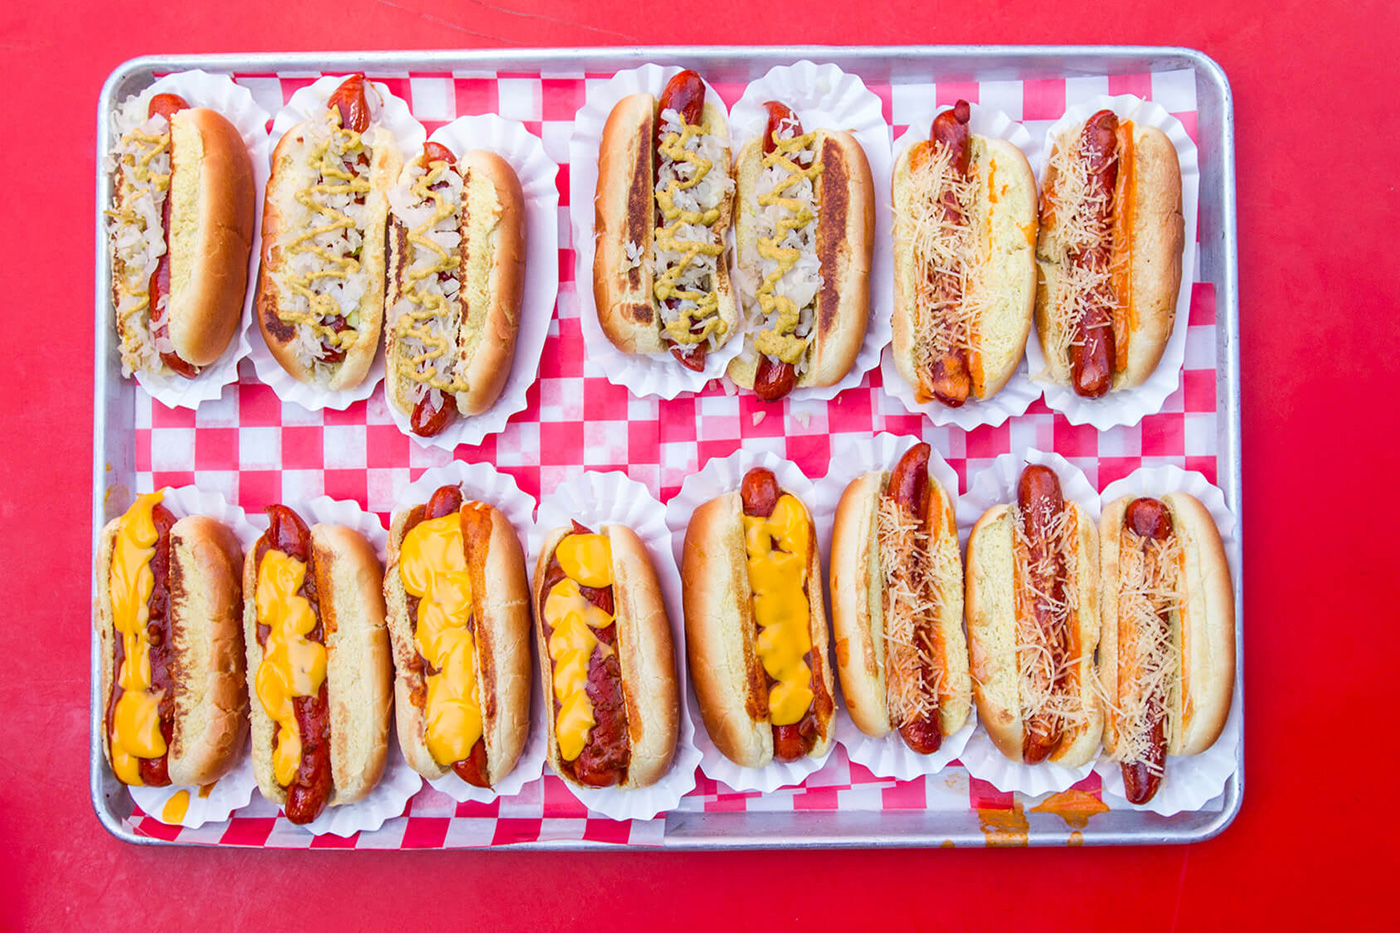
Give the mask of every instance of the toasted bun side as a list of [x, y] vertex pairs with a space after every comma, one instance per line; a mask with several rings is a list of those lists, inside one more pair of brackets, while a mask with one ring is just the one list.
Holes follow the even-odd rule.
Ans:
[[535, 616], [536, 654], [540, 668], [540, 680], [546, 717], [547, 757], [550, 765], [557, 775], [566, 780], [556, 729], [556, 716], [552, 664], [548, 648], [548, 626], [542, 610], [545, 595], [544, 584], [550, 563], [559, 543], [571, 529], [560, 527], [550, 532], [538, 556], [531, 584], [531, 603]]
[[753, 646], [755, 628], [750, 601], [740, 495], [731, 491], [696, 508], [687, 527], [682, 554], [683, 602], [690, 672], [705, 727], [719, 751], [740, 766], [758, 768], [773, 760], [773, 737], [767, 711], [766, 682]]
[[186, 786], [210, 784], [228, 772], [236, 762], [248, 732], [248, 697], [241, 632], [241, 546], [232, 531], [217, 521], [199, 514], [180, 518], [171, 529], [172, 558], [170, 571], [172, 659], [172, 678], [175, 694], [174, 730], [167, 763], [171, 784]]
[[1230, 571], [1219, 531], [1208, 511], [1197, 499], [1185, 493], [1169, 493], [1161, 498], [1171, 511], [1184, 550], [1181, 602], [1182, 678], [1169, 719], [1168, 752], [1174, 755], [1194, 755], [1208, 749], [1217, 740], [1226, 723], [1233, 697], [1236, 653], [1234, 595]]
[[622, 525], [608, 525], [603, 528], [611, 543], [619, 656], [629, 728], [630, 763], [624, 788], [644, 787], [655, 783], [670, 770], [679, 730], [679, 698], [671, 629], [661, 589], [647, 549], [632, 529]]
[[391, 695], [392, 672], [382, 589], [383, 571], [373, 548], [360, 533], [340, 525], [316, 524], [311, 529], [322, 621], [326, 637], [328, 701], [331, 739], [331, 767], [335, 791], [329, 805], [343, 805], [362, 799], [380, 780], [386, 759]]
[[483, 725], [488, 761], [487, 779], [493, 786], [513, 771], [524, 748], [530, 725], [531, 661], [529, 588], [521, 545], [511, 522], [497, 509], [488, 505], [492, 526], [483, 572], [485, 593], [477, 635], [478, 683], [482, 685]]
[[425, 675], [420, 671], [414, 671], [412, 664], [417, 651], [407, 605], [407, 595], [398, 570], [401, 550], [411, 508], [394, 513], [387, 548], [387, 560], [383, 581], [383, 593], [394, 671], [394, 712], [398, 743], [410, 767], [430, 781], [445, 776], [451, 769], [438, 764], [427, 749], [425, 736], [426, 724], [425, 711], [412, 702], [411, 695], [425, 691]]
[[977, 231], [985, 240], [978, 253], [986, 257], [977, 286], [996, 298], [975, 323], [969, 362], [974, 394], [979, 399], [989, 398], [1001, 390], [1014, 374], [1024, 355], [1035, 304], [1036, 269], [1034, 248], [1038, 226], [1036, 182], [1028, 160], [1019, 148], [1004, 140], [973, 135], [972, 153], [978, 185]]
[[1010, 506], [997, 504], [982, 515], [970, 533], [967, 550], [965, 604], [967, 617], [972, 688], [980, 722], [1000, 752], [1012, 761], [1023, 762], [1023, 724], [1019, 691], [1019, 677], [1016, 647], [1014, 515]]
[[1159, 128], [1133, 123], [1135, 208], [1132, 220], [1132, 253], [1131, 257], [1132, 319], [1126, 367], [1114, 376], [1114, 389], [1132, 388], [1144, 382], [1157, 367], [1171, 334], [1182, 273], [1184, 234], [1181, 173], [1178, 156], [1172, 143]]
[[854, 723], [862, 732], [878, 738], [891, 730], [886, 690], [884, 629], [882, 596], [883, 582], [878, 556], [877, 513], [879, 498], [888, 480], [888, 473], [873, 470], [858, 477], [845, 488], [837, 508], [832, 533], [831, 567], [832, 621], [837, 668], [846, 707]]
[[287, 790], [277, 783], [273, 762], [273, 749], [275, 725], [256, 696], [256, 677], [264, 652], [257, 638], [258, 618], [256, 604], [256, 593], [258, 569], [256, 546], [245, 553], [243, 567], [243, 633], [246, 662], [245, 668], [249, 698], [251, 748], [255, 777], [262, 795], [273, 804], [282, 805], [287, 802]]
[[946, 736], [961, 729], [970, 715], [972, 696], [967, 643], [963, 627], [964, 610], [963, 569], [956, 521], [952, 501], [939, 482], [929, 476], [930, 494], [928, 509], [928, 524], [931, 529], [938, 528], [939, 532], [931, 547], [932, 566], [935, 570], [934, 583], [939, 597], [933, 623], [933, 647], [941, 677], [938, 694], [941, 733]]
[[1034, 314], [1034, 323], [1045, 361], [1045, 376], [1058, 385], [1071, 385], [1072, 373], [1068, 355], [1056, 353], [1054, 348], [1065, 346], [1062, 336], [1065, 329], [1053, 296], [1060, 294], [1059, 283], [1063, 275], [1062, 266], [1067, 260], [1067, 249], [1055, 217], [1058, 170], [1055, 154], [1064, 145], [1072, 145], [1082, 130], [1082, 123], [1079, 128], [1061, 134], [1053, 143], [1052, 154], [1041, 182], [1041, 197], [1035, 254], [1037, 279]]
[[892, 186], [894, 225], [892, 242], [894, 298], [892, 321], [892, 356], [898, 373], [909, 385], [917, 389], [920, 384], [917, 364], [918, 328], [916, 264], [914, 258], [912, 231], [910, 177], [912, 161], [916, 153], [930, 147], [931, 143], [924, 140], [908, 145], [896, 160], [892, 175]]
[[171, 121], [173, 167], [171, 176], [169, 334], [176, 353], [187, 362], [200, 366], [211, 364], [223, 353], [239, 326], [247, 282], [248, 261], [252, 243], [255, 194], [250, 156], [240, 134], [222, 114], [205, 107], [176, 112]]
[[812, 668], [812, 678], [819, 679], [829, 703], [829, 709], [825, 709], [814, 699], [819, 730], [817, 739], [807, 757], [820, 759], [829, 752], [834, 742], [835, 689], [831, 662], [830, 637], [822, 582], [823, 578], [820, 551], [815, 525], [808, 511], [809, 534], [812, 545], [807, 569]]
[[463, 359], [468, 361], [466, 373], [467, 391], [456, 395], [458, 411], [467, 416], [479, 414], [490, 408], [502, 392], [511, 371], [521, 313], [525, 279], [526, 219], [523, 190], [512, 166], [498, 155], [485, 150], [469, 151], [460, 162], [467, 174], [466, 201], [468, 216], [466, 238], [469, 245], [464, 290], [469, 300], [458, 339]]
[[[610, 341], [623, 353], [654, 354], [666, 352], [653, 295], [653, 278], [650, 263], [653, 250], [656, 98], [649, 94], [634, 94], [616, 103], [605, 124], [600, 145], [598, 179], [595, 200], [595, 253], [593, 271], [593, 289], [601, 328]], [[634, 263], [628, 256], [628, 243], [635, 244], [642, 261]]]
[[353, 388], [363, 381], [377, 352], [384, 313], [386, 256], [385, 249], [388, 208], [387, 192], [398, 176], [403, 162], [393, 135], [382, 126], [372, 126], [367, 134], [372, 151], [369, 180], [371, 189], [367, 196], [368, 220], [363, 231], [361, 262], [369, 283], [358, 305], [359, 325], [355, 342], [346, 352], [345, 360], [333, 368], [327, 381], [319, 384], [313, 370], [299, 362], [293, 349], [294, 329], [279, 318], [278, 311], [286, 283], [281, 240], [298, 235], [289, 218], [299, 217], [303, 209], [296, 203], [297, 192], [315, 183], [316, 173], [308, 162], [307, 126], [304, 122], [285, 134], [274, 150], [264, 203], [261, 263], [255, 311], [267, 347], [279, 364], [298, 381], [332, 391]]
[[848, 132], [819, 130], [814, 143], [824, 169], [816, 182], [818, 210], [816, 248], [825, 285], [817, 293], [814, 330], [809, 366], [797, 385], [828, 386], [839, 382], [854, 364], [864, 339], [869, 315], [869, 286], [874, 236], [874, 190], [870, 166], [861, 145]]
[[96, 612], [94, 619], [94, 627], [99, 640], [99, 654], [102, 713], [102, 737], [100, 743], [106, 763], [111, 767], [110, 731], [106, 720], [115, 677], [115, 648], [114, 613], [111, 601], [109, 579], [115, 539], [120, 525], [120, 518], [114, 518], [105, 525], [100, 536], [99, 551], [95, 566]]
[[1099, 529], [1101, 586], [1099, 603], [1100, 621], [1100, 637], [1098, 653], [1098, 675], [1107, 703], [1104, 717], [1102, 741], [1105, 754], [1111, 759], [1120, 760], [1124, 741], [1120, 712], [1114, 707], [1119, 706], [1120, 677], [1119, 636], [1119, 601], [1121, 586], [1122, 531], [1126, 506], [1135, 497], [1126, 495], [1110, 503], [1102, 512]]
[[1103, 710], [1096, 681], [1095, 653], [1100, 637], [1099, 610], [1099, 549], [1097, 528], [1079, 503], [1067, 502], [1066, 507], [1073, 510], [1076, 520], [1074, 572], [1069, 585], [1076, 589], [1075, 608], [1069, 617], [1072, 636], [1079, 649], [1069, 677], [1068, 689], [1076, 695], [1086, 715], [1083, 721], [1068, 728], [1049, 760], [1064, 767], [1077, 768], [1093, 759], [1099, 750], [1102, 736]]

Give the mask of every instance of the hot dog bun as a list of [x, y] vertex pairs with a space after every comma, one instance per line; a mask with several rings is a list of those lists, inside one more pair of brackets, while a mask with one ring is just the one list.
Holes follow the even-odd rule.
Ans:
[[[490, 531], [484, 543], [486, 556], [479, 567], [470, 567], [473, 598], [473, 666], [487, 759], [486, 780], [494, 786], [515, 768], [529, 731], [531, 678], [529, 593], [522, 549], [511, 524], [499, 510], [485, 503], [467, 503], [486, 512]], [[426, 702], [429, 692], [424, 666], [413, 662], [420, 656], [400, 567], [403, 546], [413, 509], [395, 513], [390, 533], [384, 591], [395, 669], [395, 709], [399, 744], [410, 766], [431, 781], [452, 772], [451, 763], [436, 762], [427, 745]]]
[[[326, 682], [330, 729], [330, 757], [333, 791], [327, 806], [348, 805], [364, 798], [382, 777], [387, 752], [392, 672], [382, 590], [382, 569], [373, 548], [360, 533], [340, 525], [316, 524], [310, 527], [313, 566], [326, 652]], [[243, 582], [245, 596], [244, 627], [251, 710], [254, 772], [262, 795], [278, 805], [287, 803], [287, 789], [276, 781], [273, 763], [274, 723], [257, 697], [256, 677], [265, 653], [256, 636], [259, 622], [256, 601], [259, 565], [256, 549], [249, 551], [244, 561]]]
[[963, 630], [962, 563], [952, 502], [936, 479], [928, 477], [929, 498], [925, 525], [930, 540], [915, 550], [915, 530], [881, 517], [882, 500], [891, 480], [889, 471], [872, 471], [857, 478], [847, 486], [838, 505], [833, 528], [831, 563], [832, 621], [838, 669], [846, 707], [857, 727], [870, 736], [881, 737], [900, 724], [893, 720], [887, 679], [888, 637], [886, 561], [899, 560], [904, 553], [932, 577], [934, 596], [924, 608], [928, 619], [909, 624], [913, 632], [928, 631], [941, 735], [951, 735], [965, 724], [972, 704], [966, 639]]
[[[609, 523], [598, 530], [609, 541], [617, 652], [625, 704], [629, 755], [625, 781], [615, 785], [624, 790], [649, 786], [662, 778], [671, 768], [679, 729], [680, 706], [671, 629], [659, 583], [645, 545], [630, 527]], [[552, 530], [539, 554], [533, 580], [532, 597], [539, 619], [535, 632], [546, 711], [549, 763], [557, 774], [576, 784], [565, 764], [556, 727], [557, 716], [553, 664], [550, 653], [548, 623], [544, 609], [546, 575], [559, 544], [572, 530], [565, 527]]]
[[[815, 252], [823, 284], [815, 293], [810, 343], [797, 367], [795, 387], [833, 385], [845, 376], [855, 361], [864, 339], [869, 313], [869, 286], [874, 234], [874, 202], [873, 179], [867, 158], [859, 142], [846, 131], [818, 129], [811, 147], [824, 168], [813, 184], [816, 212]], [[763, 279], [758, 252], [760, 233], [758, 200], [763, 158], [761, 138], [746, 142], [737, 159], [737, 203], [736, 240], [746, 318], [750, 323], [744, 352], [730, 363], [727, 375], [740, 387], [753, 390], [759, 355], [752, 344], [756, 334], [772, 327], [757, 306], [755, 291]]]
[[[224, 353], [239, 325], [247, 284], [247, 268], [253, 238], [255, 193], [250, 156], [239, 132], [223, 115], [207, 107], [178, 110], [164, 126], [169, 131], [169, 186], [159, 200], [170, 199], [169, 257], [170, 291], [165, 311], [170, 349], [192, 367], [208, 366]], [[113, 296], [124, 371], [164, 375], [174, 374], [161, 359], [150, 327], [149, 284], [155, 258], [156, 242], [140, 233], [138, 219], [149, 225], [161, 214], [150, 189], [137, 178], [141, 143], [126, 130], [112, 154], [118, 168], [109, 232]]]
[[[386, 253], [387, 192], [399, 175], [403, 160], [391, 131], [374, 122], [361, 137], [366, 154], [346, 134], [319, 116], [291, 128], [276, 145], [266, 192], [262, 226], [262, 251], [256, 311], [263, 338], [276, 361], [298, 381], [332, 392], [355, 387], [363, 381], [376, 355], [384, 313]], [[335, 217], [299, 204], [298, 193], [315, 193], [328, 138], [353, 161], [362, 153], [369, 158], [366, 199], [354, 219], [353, 236], [317, 238], [316, 245], [345, 261], [345, 276], [328, 276], [308, 286], [301, 280], [325, 263], [299, 247], [298, 240], [312, 228], [324, 225]], [[312, 322], [322, 327], [338, 313], [355, 333], [341, 362], [321, 362], [321, 344]], [[299, 283], [323, 296], [315, 309], [293, 286]], [[346, 282], [345, 286], [326, 291], [324, 282]], [[331, 187], [345, 184], [341, 179], [330, 179]], [[357, 262], [352, 256], [357, 246], [361, 252]]]
[[[595, 201], [595, 250], [593, 272], [594, 297], [601, 328], [612, 344], [623, 352], [633, 354], [662, 354], [670, 348], [663, 334], [666, 322], [654, 292], [656, 240], [656, 186], [658, 99], [650, 94], [633, 94], [618, 102], [610, 113], [603, 129]], [[715, 263], [713, 286], [717, 301], [717, 312], [726, 332], [713, 342], [720, 347], [739, 330], [739, 313], [726, 258], [722, 254]], [[726, 110], [720, 103], [708, 99], [703, 106], [703, 124], [718, 143], [710, 171], [732, 178]], [[723, 245], [732, 217], [732, 187], [727, 181], [717, 200], [718, 218], [710, 228], [712, 241]]]
[[[774, 759], [774, 736], [769, 714], [769, 684], [755, 647], [757, 631], [747, 564], [743, 505], [739, 491], [717, 497], [695, 509], [685, 533], [682, 562], [683, 595], [689, 667], [706, 730], [720, 752], [741, 767], [762, 768]], [[819, 549], [808, 515], [811, 547], [806, 566], [812, 682], [825, 692], [824, 702], [819, 690], [815, 705], [819, 735], [807, 757], [820, 758], [830, 750], [833, 739], [833, 688]]]
[[[209, 785], [236, 765], [248, 732], [248, 694], [245, 681], [241, 623], [242, 601], [239, 571], [241, 548], [231, 529], [204, 515], [190, 515], [176, 521], [170, 531], [169, 619], [173, 650], [171, 665], [174, 693], [173, 736], [168, 746], [167, 769], [172, 786]], [[108, 709], [116, 676], [114, 610], [108, 583], [120, 519], [114, 519], [103, 528], [97, 564], [98, 617], [95, 621], [101, 649], [101, 694], [104, 711]], [[104, 727], [102, 749], [109, 766], [113, 763], [110, 732]]]
[[[965, 320], [967, 361], [973, 399], [987, 399], [999, 392], [1015, 372], [1023, 356], [1034, 309], [1036, 279], [1034, 249], [1037, 226], [1036, 183], [1029, 162], [1019, 148], [1005, 140], [969, 134], [969, 184], [958, 190], [965, 217], [964, 236], [939, 237], [933, 210], [949, 186], [928, 157], [934, 146], [925, 139], [906, 148], [897, 161], [893, 172], [895, 296], [893, 318], [893, 359], [900, 375], [918, 390], [939, 323], [960, 333]], [[931, 266], [961, 273], [965, 284], [958, 314], [936, 314], [931, 297], [921, 295], [920, 285]]]
[[[1223, 730], [1233, 697], [1236, 652], [1233, 584], [1219, 532], [1207, 509], [1187, 493], [1169, 493], [1159, 498], [1171, 516], [1177, 547], [1172, 549], [1178, 568], [1172, 589], [1178, 603], [1172, 617], [1169, 656], [1163, 665], [1174, 686], [1166, 691], [1166, 753], [1177, 756], [1198, 754], [1213, 745]], [[1120, 641], [1133, 622], [1120, 615], [1120, 601], [1127, 585], [1122, 573], [1124, 514], [1132, 495], [1111, 502], [1101, 517], [1100, 534], [1103, 578], [1101, 608], [1102, 635], [1099, 652], [1099, 676], [1110, 705], [1104, 726], [1104, 749], [1110, 758], [1123, 759], [1130, 742], [1123, 737], [1124, 715], [1118, 704], [1139, 670], [1120, 663]]]
[[[1112, 391], [1134, 388], [1144, 382], [1158, 366], [1174, 325], [1184, 245], [1181, 169], [1174, 146], [1162, 130], [1127, 120], [1119, 126], [1118, 180], [1114, 197], [1111, 280], [1118, 307], [1114, 312], [1116, 355], [1113, 365]], [[1036, 253], [1039, 274], [1035, 318], [1050, 380], [1067, 386], [1073, 382], [1067, 350], [1079, 311], [1075, 306], [1080, 292], [1069, 272], [1070, 237], [1073, 231], [1062, 222], [1072, 205], [1066, 202], [1082, 187], [1082, 162], [1075, 148], [1082, 126], [1070, 128], [1056, 140], [1042, 186], [1041, 224]]]
[[[996, 505], [983, 514], [974, 527], [968, 540], [966, 574], [966, 607], [973, 692], [980, 721], [999, 750], [1012, 761], [1023, 761], [1024, 717], [1035, 698], [1023, 696], [1018, 657], [1017, 594], [1018, 556], [1015, 505]], [[1098, 598], [1098, 552], [1096, 527], [1082, 506], [1066, 500], [1065, 509], [1072, 513], [1075, 529], [1066, 536], [1073, 542], [1066, 566], [1074, 569], [1065, 582], [1071, 641], [1079, 646], [1076, 660], [1072, 658], [1064, 737], [1048, 760], [1071, 769], [1089, 762], [1098, 750], [1102, 726], [1102, 712], [1095, 689], [1094, 652], [1099, 639]]]
[[459, 260], [448, 273], [459, 290], [445, 301], [449, 313], [441, 315], [409, 296], [442, 292], [438, 275], [416, 280], [408, 275], [412, 268], [432, 268], [439, 256], [410, 235], [433, 219], [431, 199], [414, 191], [415, 183], [425, 178], [424, 154], [417, 155], [406, 166], [391, 197], [396, 208], [389, 222], [387, 275], [386, 382], [388, 401], [407, 416], [412, 414], [420, 392], [430, 391], [434, 384], [416, 379], [413, 359], [431, 348], [409, 330], [425, 328], [446, 342], [441, 355], [428, 361], [439, 389], [461, 387], [452, 393], [456, 411], [464, 417], [482, 413], [493, 405], [509, 378], [514, 355], [525, 281], [526, 224], [523, 193], [515, 171], [508, 162], [491, 151], [475, 150], [463, 154], [449, 171], [462, 181], [438, 192], [454, 211], [435, 228], [462, 236], [455, 253]]

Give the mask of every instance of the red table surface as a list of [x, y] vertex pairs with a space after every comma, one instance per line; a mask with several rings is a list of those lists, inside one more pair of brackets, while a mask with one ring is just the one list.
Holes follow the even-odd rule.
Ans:
[[[766, 8], [749, 0], [712, 0], [702, 8], [624, 0], [568, 5], [536, 0], [454, 3], [303, 0], [265, 5], [77, 3], [9, 4], [0, 16], [0, 87], [4, 91], [9, 174], [3, 228], [8, 364], [0, 369], [0, 549], [8, 583], [0, 652], [0, 927], [229, 925], [364, 928], [406, 919], [418, 926], [594, 926], [812, 923], [855, 930], [884, 921], [955, 926], [1030, 924], [1078, 929], [1131, 923], [1135, 929], [1380, 924], [1382, 895], [1396, 883], [1389, 782], [1399, 764], [1389, 722], [1397, 646], [1392, 530], [1361, 497], [1388, 509], [1400, 451], [1394, 407], [1400, 254], [1395, 245], [1398, 126], [1392, 93], [1400, 52], [1400, 7], [1391, 0], [1345, 3], [1180, 0], [1118, 3], [1111, 14], [1088, 2], [878, 5], [818, 0]], [[1061, 850], [547, 854], [516, 852], [340, 853], [136, 848], [108, 836], [88, 803], [88, 705], [94, 122], [101, 82], [121, 62], [139, 54], [341, 49], [671, 44], [676, 43], [1120, 43], [1194, 46], [1216, 58], [1232, 81], [1236, 111], [1245, 505], [1247, 787], [1241, 816], [1219, 839], [1191, 847]]]

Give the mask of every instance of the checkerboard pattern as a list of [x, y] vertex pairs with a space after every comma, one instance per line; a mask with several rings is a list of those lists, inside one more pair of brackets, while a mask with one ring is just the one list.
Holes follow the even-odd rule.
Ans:
[[[195, 411], [166, 409], [138, 390], [134, 424], [138, 491], [189, 484], [219, 491], [248, 510], [322, 495], [355, 500], [386, 519], [398, 494], [427, 468], [456, 459], [491, 461], [534, 496], [585, 469], [622, 470], [668, 501], [688, 474], [742, 446], [787, 456], [814, 478], [826, 475], [836, 435], [870, 436], [881, 431], [922, 436], [956, 469], [964, 492], [972, 476], [1002, 453], [1027, 445], [1058, 452], [1080, 467], [1099, 489], [1140, 467], [1172, 463], [1216, 479], [1217, 467], [1216, 297], [1211, 283], [1193, 283], [1183, 382], [1158, 413], [1133, 426], [1104, 431], [1072, 425], [1037, 401], [1023, 417], [972, 431], [935, 426], [882, 392], [880, 369], [830, 402], [792, 402], [770, 407], [749, 394], [730, 395], [715, 382], [701, 394], [670, 400], [633, 398], [586, 358], [579, 320], [569, 217], [567, 141], [590, 82], [607, 80], [606, 74], [411, 73], [371, 75], [405, 99], [429, 132], [460, 115], [493, 112], [524, 122], [560, 166], [559, 297], [528, 408], [512, 418], [503, 433], [452, 453], [418, 447], [392, 424], [382, 390], [345, 411], [309, 412], [282, 402], [244, 364], [239, 384]], [[229, 822], [193, 830], [167, 826], [137, 811], [128, 822], [138, 834], [177, 841], [240, 846], [399, 848], [474, 847], [530, 841], [586, 841], [645, 846], [666, 845], [666, 819], [616, 822], [590, 815], [556, 777], [547, 776], [514, 797], [487, 804], [457, 803], [427, 786], [378, 831], [349, 838], [312, 836], [280, 819], [277, 808], [258, 797]], [[1015, 800], [953, 766], [938, 775], [909, 782], [877, 778], [838, 750], [803, 786], [767, 794], [735, 793], [697, 772], [698, 785], [676, 813], [820, 810], [945, 810], [975, 828], [977, 811], [1013, 808]], [[1001, 109], [1039, 135], [1069, 107], [1100, 94], [1131, 93], [1160, 102], [1196, 136], [1195, 81], [1192, 71], [1106, 77], [872, 86], [897, 137], [930, 95], [941, 105], [963, 98]], [[272, 113], [317, 75], [236, 74], [262, 107]], [[730, 105], [743, 93], [742, 85], [718, 85], [717, 90]], [[1097, 796], [1100, 780], [1093, 773], [1076, 787]]]

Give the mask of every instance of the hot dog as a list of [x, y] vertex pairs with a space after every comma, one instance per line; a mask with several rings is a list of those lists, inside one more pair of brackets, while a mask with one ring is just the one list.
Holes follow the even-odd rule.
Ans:
[[1223, 730], [1233, 696], [1235, 652], [1233, 585], [1219, 532], [1204, 505], [1186, 493], [1169, 493], [1160, 499], [1124, 497], [1108, 505], [1100, 521], [1100, 535], [1103, 576], [1101, 604], [1103, 634], [1100, 649], [1100, 676], [1105, 702], [1104, 749], [1109, 757], [1120, 762], [1127, 798], [1137, 805], [1151, 801], [1166, 776], [1167, 756], [1195, 755], [1212, 746]]
[[384, 313], [387, 192], [398, 176], [403, 161], [392, 133], [378, 121], [377, 91], [366, 87], [363, 75], [351, 75], [331, 94], [323, 113], [290, 129], [275, 146], [263, 213], [261, 266], [256, 304], [259, 326], [269, 350], [283, 368], [300, 382], [330, 391], [354, 388], [364, 380], [377, 351]]
[[1099, 639], [1097, 534], [1094, 525], [1081, 505], [1064, 500], [1057, 475], [1047, 467], [1029, 464], [1021, 475], [1016, 504], [993, 506], [978, 520], [970, 535], [967, 554], [966, 599], [972, 682], [980, 719], [997, 748], [1012, 761], [1034, 764], [1047, 760], [1071, 769], [1087, 763], [1098, 750], [1103, 716], [1096, 692], [1094, 653]]
[[1028, 160], [1014, 144], [969, 131], [970, 105], [960, 102], [936, 116], [928, 139], [907, 147], [897, 161], [893, 174], [895, 291], [893, 360], [900, 375], [912, 385], [919, 403], [935, 400], [953, 408], [997, 394], [1017, 369], [1030, 331], [1035, 295], [1036, 186]]
[[1184, 235], [1181, 174], [1176, 150], [1162, 130], [1118, 118], [1111, 110], [1101, 110], [1054, 141], [1040, 201], [1040, 230], [1036, 253], [1039, 271], [1035, 316], [1050, 379], [1089, 399], [1142, 384], [1156, 368], [1172, 331], [1180, 282]]
[[556, 528], [545, 541], [534, 571], [533, 602], [540, 623], [536, 630], [548, 725], [548, 755], [551, 766], [562, 778], [582, 787], [630, 789], [652, 785], [671, 768], [679, 726], [679, 700], [670, 624], [654, 569], [644, 544], [628, 526], [607, 524], [597, 534], [575, 521], [572, 528]]
[[620, 351], [635, 354], [671, 353], [685, 368], [703, 371], [707, 355], [734, 338], [740, 320], [725, 254], [725, 235], [732, 218], [733, 179], [725, 108], [718, 100], [707, 100], [705, 84], [695, 72], [684, 69], [669, 81], [659, 99], [647, 93], [627, 96], [613, 108], [603, 129], [595, 203], [594, 295], [602, 331]]
[[484, 502], [465, 501], [458, 486], [444, 486], [435, 491], [427, 503], [396, 513], [391, 527], [384, 590], [396, 672], [395, 689], [397, 734], [408, 764], [431, 781], [454, 771], [463, 781], [478, 787], [492, 787], [514, 769], [528, 735], [530, 698], [530, 608], [523, 553], [513, 528], [501, 512]]
[[705, 725], [718, 750], [737, 764], [758, 769], [774, 759], [823, 758], [832, 746], [834, 705], [819, 551], [810, 514], [799, 498], [781, 489], [772, 471], [757, 467], [747, 473], [740, 488], [697, 507], [686, 530], [682, 561], [683, 595], [690, 668]]
[[176, 519], [157, 492], [140, 496], [124, 515], [108, 523], [102, 531], [97, 568], [98, 615], [95, 621], [100, 643], [104, 755], [118, 780], [128, 785], [202, 785], [214, 782], [234, 767], [247, 735], [248, 696], [244, 680], [241, 636], [240, 545], [230, 529], [205, 516], [191, 515]]
[[379, 562], [369, 542], [357, 532], [339, 525], [317, 524], [309, 528], [297, 513], [281, 504], [268, 507], [270, 526], [243, 561], [244, 627], [251, 708], [254, 773], [263, 797], [282, 806], [290, 823], [303, 824], [313, 821], [326, 807], [352, 803], [364, 797], [380, 779], [386, 758], [391, 674]]
[[837, 664], [846, 705], [854, 723], [864, 732], [877, 738], [897, 729], [906, 745], [923, 755], [938, 751], [943, 738], [962, 728], [970, 712], [971, 698], [967, 646], [963, 630], [962, 566], [956, 521], [950, 498], [929, 472], [930, 445], [918, 443], [903, 455], [892, 471], [873, 471], [849, 483], [838, 505], [833, 531], [831, 567], [832, 609]]
[[115, 188], [107, 226], [112, 275], [111, 287], [124, 374], [192, 378], [222, 355], [237, 330], [244, 301], [254, 224], [255, 193], [250, 156], [240, 134], [222, 114], [208, 108], [192, 108], [184, 98], [164, 92], [144, 101], [139, 96], [126, 100], [113, 120], [117, 141], [107, 159]]
[[389, 197], [393, 210], [389, 223], [386, 351], [388, 401], [409, 418], [412, 432], [423, 437], [439, 434], [459, 416], [473, 416], [489, 409], [505, 386], [512, 364], [523, 296], [526, 237], [523, 195], [517, 175], [509, 163], [493, 152], [473, 149], [459, 159], [448, 147], [430, 141], [407, 165]]
[[854, 363], [864, 338], [869, 312], [868, 282], [873, 248], [874, 214], [873, 180], [864, 150], [849, 132], [824, 129], [805, 131], [798, 116], [782, 102], [769, 101], [764, 135], [745, 144], [737, 159], [738, 180], [736, 237], [747, 328], [744, 351], [729, 364], [728, 375], [740, 387], [751, 389], [764, 401], [779, 401], [795, 387], [832, 385], [840, 380]]

